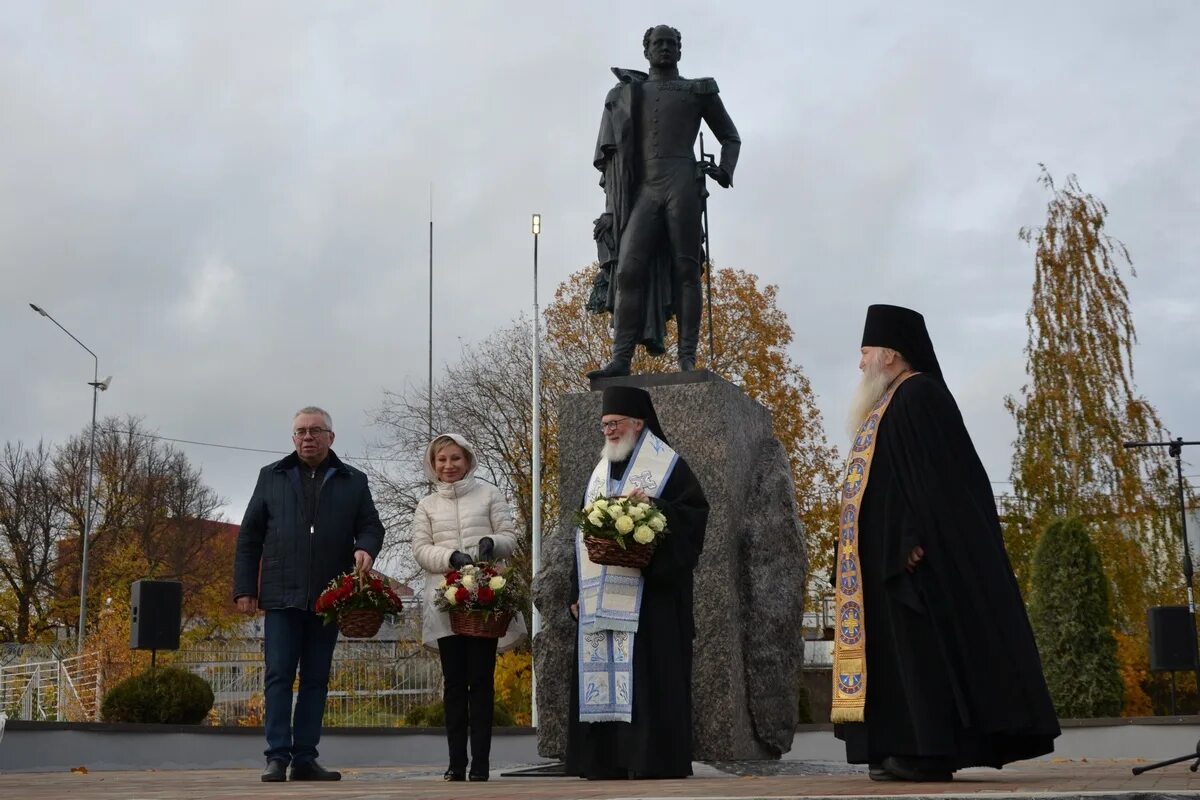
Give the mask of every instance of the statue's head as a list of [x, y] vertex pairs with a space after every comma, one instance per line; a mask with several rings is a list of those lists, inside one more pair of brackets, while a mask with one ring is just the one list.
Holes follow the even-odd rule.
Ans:
[[682, 37], [679, 30], [670, 26], [660, 25], [647, 29], [643, 38], [644, 53], [651, 67], [674, 67], [680, 61], [682, 46]]

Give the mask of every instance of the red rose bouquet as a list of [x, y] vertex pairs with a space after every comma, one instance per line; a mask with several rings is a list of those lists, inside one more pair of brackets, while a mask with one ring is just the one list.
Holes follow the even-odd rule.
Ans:
[[502, 571], [485, 561], [446, 573], [435, 589], [434, 598], [436, 606], [450, 615], [452, 629], [456, 634], [489, 638], [498, 638], [504, 635], [513, 616], [520, 605], [520, 598], [510, 581], [511, 569]]
[[316, 601], [315, 612], [324, 618], [327, 624], [336, 621], [343, 635], [356, 638], [369, 638], [375, 635], [381, 626], [385, 616], [398, 616], [402, 611], [402, 601], [384, 577], [373, 571], [367, 573], [345, 573], [333, 579]]

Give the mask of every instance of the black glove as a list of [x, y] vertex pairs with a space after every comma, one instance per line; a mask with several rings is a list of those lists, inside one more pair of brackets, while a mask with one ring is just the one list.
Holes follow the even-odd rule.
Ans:
[[460, 569], [466, 566], [474, 563], [470, 555], [461, 551], [454, 551], [450, 557], [450, 566], [455, 569]]
[[494, 540], [490, 537], [483, 537], [479, 540], [478, 547], [478, 557], [480, 561], [490, 562], [493, 560], [494, 548]]

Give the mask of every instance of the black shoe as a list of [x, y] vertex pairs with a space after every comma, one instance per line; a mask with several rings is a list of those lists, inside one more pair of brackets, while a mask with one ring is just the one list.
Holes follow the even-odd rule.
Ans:
[[937, 768], [922, 764], [919, 760], [901, 757], [888, 756], [883, 759], [882, 768], [897, 779], [905, 781], [922, 782], [952, 782], [952, 772], [941, 768]]
[[443, 775], [443, 780], [447, 782], [461, 782], [466, 780], [464, 771], [460, 770], [455, 770], [451, 768], [446, 770]]
[[264, 782], [284, 782], [286, 779], [287, 762], [279, 759], [268, 760], [266, 767], [261, 774], [261, 780]]
[[630, 375], [630, 361], [620, 361], [615, 359], [600, 369], [589, 371], [586, 376], [590, 380], [605, 378], [626, 376]]
[[870, 779], [876, 781], [895, 781], [899, 779], [896, 776], [887, 771], [881, 764], [873, 763], [869, 765], [868, 775]]
[[339, 781], [342, 777], [340, 772], [325, 769], [314, 760], [291, 764], [290, 780], [295, 781]]
[[686, 372], [693, 371], [696, 369], [694, 357], [681, 357], [678, 363], [680, 372]]
[[472, 771], [468, 776], [469, 781], [474, 782], [485, 782], [489, 780], [489, 774], [486, 772], [480, 773]]

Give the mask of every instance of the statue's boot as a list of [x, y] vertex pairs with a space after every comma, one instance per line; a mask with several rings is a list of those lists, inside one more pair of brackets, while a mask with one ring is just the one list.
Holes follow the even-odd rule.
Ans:
[[678, 305], [677, 320], [679, 334], [678, 363], [681, 372], [691, 371], [695, 369], [697, 349], [699, 340], [703, 298], [698, 285], [694, 287], [687, 287], [682, 290]]
[[632, 357], [636, 346], [643, 318], [641, 291], [618, 291], [614, 312], [613, 354], [609, 363], [599, 369], [587, 372], [587, 378], [592, 379], [626, 376], [630, 374]]

